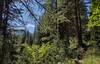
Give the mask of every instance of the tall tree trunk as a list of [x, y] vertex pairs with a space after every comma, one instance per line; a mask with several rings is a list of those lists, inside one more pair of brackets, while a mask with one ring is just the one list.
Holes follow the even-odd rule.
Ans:
[[78, 50], [77, 55], [75, 62], [77, 64], [82, 64], [82, 62], [80, 62], [82, 59], [83, 54], [81, 53], [83, 53], [83, 49], [82, 36], [82, 31], [81, 24], [80, 11], [80, 0], [75, 0], [75, 19], [76, 23], [75, 21], [76, 25], [76, 31], [77, 35], [78, 45], [77, 52]]
[[[82, 34], [81, 25], [80, 12], [80, 0], [75, 0], [75, 17], [76, 15], [75, 19], [76, 23], [75, 21], [76, 25], [77, 38], [78, 42], [77, 40], [78, 44], [77, 52], [78, 50], [79, 52], [77, 54], [77, 56], [75, 62], [77, 64], [82, 64], [80, 61], [82, 60], [82, 56], [81, 52], [83, 52], [83, 49], [80, 48], [84, 48], [81, 46], [83, 46], [82, 39]], [[77, 60], [77, 61], [76, 62], [76, 60]]]
[[7, 63], [9, 59], [8, 60], [9, 49], [9, 45], [8, 41], [9, 43], [8, 37], [8, 35], [9, 37], [7, 28], [8, 26], [8, 22], [7, 24], [8, 18], [8, 12], [9, 6], [8, 1], [4, 0], [1, 2], [0, 1], [1, 6], [0, 15], [1, 13], [0, 18], [1, 16], [0, 20], [1, 20], [3, 24], [2, 29], [3, 40], [2, 43], [3, 43], [2, 46], [2, 51], [1, 55], [0, 64], [9, 64]]
[[75, 17], [76, 25], [77, 36], [78, 42], [78, 46], [81, 47], [82, 45], [82, 30], [81, 25], [80, 12], [80, 7], [79, 0], [75, 0], [75, 11], [76, 19]]

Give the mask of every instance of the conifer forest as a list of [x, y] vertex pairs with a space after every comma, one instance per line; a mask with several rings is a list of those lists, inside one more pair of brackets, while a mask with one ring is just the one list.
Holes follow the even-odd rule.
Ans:
[[0, 0], [0, 64], [100, 64], [100, 0]]

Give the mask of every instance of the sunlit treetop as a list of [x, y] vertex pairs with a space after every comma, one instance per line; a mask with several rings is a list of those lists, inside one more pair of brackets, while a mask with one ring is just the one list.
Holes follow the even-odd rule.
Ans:
[[92, 28], [96, 26], [100, 26], [100, 0], [93, 0], [91, 1], [91, 5], [90, 12], [91, 10], [90, 15], [88, 25], [89, 28]]

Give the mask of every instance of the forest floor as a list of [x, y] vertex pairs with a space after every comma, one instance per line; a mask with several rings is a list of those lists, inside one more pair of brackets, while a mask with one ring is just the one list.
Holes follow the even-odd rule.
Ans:
[[100, 49], [96, 48], [93, 48], [89, 49], [86, 53], [86, 54], [83, 59], [83, 64], [100, 64]]
[[[88, 49], [88, 50], [81, 61], [82, 63], [83, 64], [100, 64], [100, 49], [95, 48], [92, 48]], [[73, 60], [68, 59], [70, 60], [65, 63], [68, 64], [75, 64], [74, 60], [72, 59]]]

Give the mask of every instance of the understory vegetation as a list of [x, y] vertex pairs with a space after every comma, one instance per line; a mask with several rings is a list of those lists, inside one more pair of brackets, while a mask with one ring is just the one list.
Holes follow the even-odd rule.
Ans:
[[[100, 64], [100, 0], [93, 0], [89, 1], [90, 7], [87, 8], [90, 10], [87, 10], [85, 1], [83, 0], [44, 0], [12, 0], [1, 0], [0, 3], [0, 48], [0, 64]], [[31, 26], [34, 25], [32, 28], [27, 30], [27, 26], [26, 26], [29, 22]], [[28, 18], [31, 20], [27, 20], [26, 16], [28, 16]], [[12, 23], [10, 25], [10, 22], [16, 22], [14, 23], [16, 24]], [[34, 29], [33, 33], [31, 33], [32, 31], [30, 30]], [[24, 11], [25, 12], [24, 17], [23, 15]], [[23, 7], [19, 8], [21, 4], [21, 6]], [[37, 5], [35, 10], [35, 5]], [[20, 29], [19, 26], [19, 25], [21, 25]], [[25, 13], [26, 14], [28, 15], [25, 16]], [[27, 13], [28, 11], [29, 13], [29, 14]], [[13, 26], [12, 26], [13, 24], [15, 25]], [[37, 9], [38, 7], [38, 11]], [[32, 23], [33, 21], [33, 25]], [[18, 23], [18, 27], [17, 25]]]

